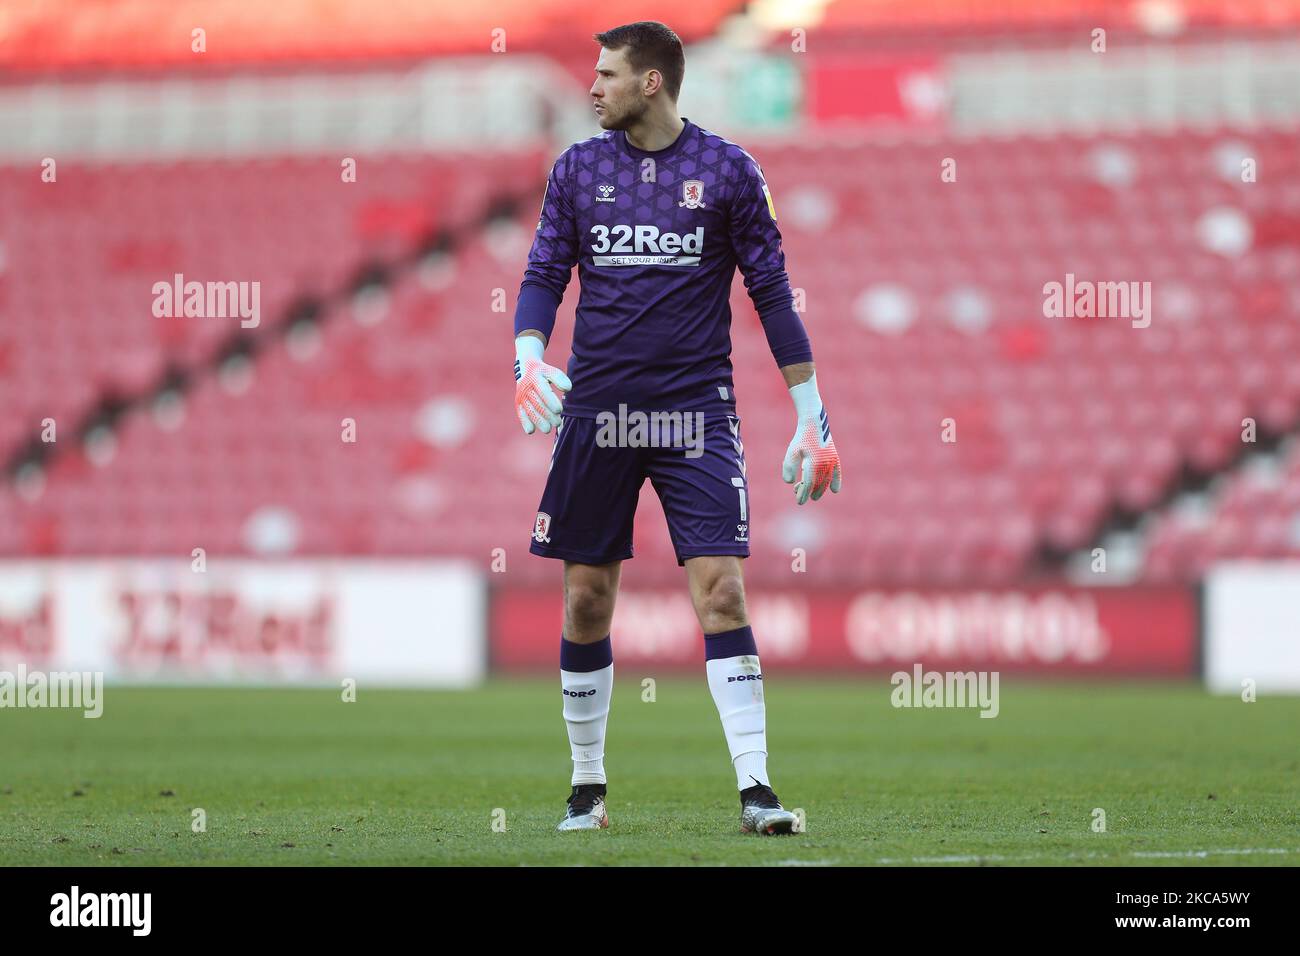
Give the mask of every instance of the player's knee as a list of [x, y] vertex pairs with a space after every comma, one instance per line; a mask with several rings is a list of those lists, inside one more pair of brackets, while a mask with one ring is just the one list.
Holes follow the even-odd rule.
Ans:
[[580, 634], [593, 629], [606, 630], [612, 614], [616, 591], [604, 581], [582, 581], [569, 583], [565, 588], [566, 618]]
[[713, 633], [745, 626], [746, 618], [744, 589], [741, 577], [733, 574], [722, 574], [710, 581], [702, 593], [699, 611], [707, 633]]

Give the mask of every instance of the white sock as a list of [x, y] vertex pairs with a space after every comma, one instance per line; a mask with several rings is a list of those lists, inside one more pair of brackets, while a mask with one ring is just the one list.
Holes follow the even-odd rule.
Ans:
[[758, 783], [769, 784], [766, 766], [767, 750], [765, 730], [765, 707], [759, 659], [755, 654], [706, 660], [708, 682], [719, 714], [737, 778], [738, 789], [743, 790]]
[[571, 785], [607, 783], [603, 764], [606, 728], [613, 682], [613, 662], [598, 670], [583, 672], [560, 670], [563, 693], [563, 714], [566, 722], [574, 766]]

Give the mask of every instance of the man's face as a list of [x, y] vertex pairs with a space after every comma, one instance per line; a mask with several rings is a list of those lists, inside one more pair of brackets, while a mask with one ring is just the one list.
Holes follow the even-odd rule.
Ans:
[[602, 48], [595, 68], [596, 78], [590, 90], [596, 110], [597, 119], [602, 128], [608, 130], [625, 130], [642, 117], [648, 109], [648, 102], [641, 92], [643, 75], [634, 72], [627, 60], [625, 49], [616, 51]]

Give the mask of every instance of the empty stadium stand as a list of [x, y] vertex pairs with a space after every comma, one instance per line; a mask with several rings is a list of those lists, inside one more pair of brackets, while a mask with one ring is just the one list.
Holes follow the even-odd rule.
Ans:
[[[1274, 438], [1300, 428], [1300, 141], [1294, 128], [1217, 128], [1093, 136], [930, 138], [753, 145], [775, 193], [792, 283], [800, 291], [845, 472], [845, 493], [799, 510], [778, 475], [791, 424], [787, 397], [740, 281], [733, 287], [735, 362], [753, 512], [751, 575], [783, 574], [800, 546], [819, 579], [999, 583], [1056, 571], [1061, 556], [1092, 545], [1111, 524], [1164, 507], [1191, 481], [1230, 471], [1243, 453], [1243, 418]], [[62, 168], [57, 190], [8, 169], [0, 179], [4, 257], [0, 301], [11, 319], [0, 328], [0, 443], [12, 480], [0, 495], [0, 554], [296, 553], [465, 554], [483, 559], [502, 546], [525, 576], [555, 571], [523, 553], [547, 465], [550, 438], [523, 436], [510, 412], [510, 315], [530, 240], [548, 151], [461, 162], [449, 156], [371, 160], [356, 184], [341, 185], [335, 158]], [[1195, 574], [1209, 554], [1299, 555], [1300, 474], [1294, 457], [1268, 484], [1234, 476], [1213, 508], [1226, 519], [1210, 526], [1155, 522], [1148, 573], [1165, 581]], [[263, 327], [240, 331], [237, 320], [153, 317], [149, 287], [171, 275], [263, 278]], [[1043, 286], [1067, 277], [1151, 282], [1148, 328], [1126, 318], [1046, 318]], [[677, 574], [653, 492], [645, 490], [638, 524], [636, 574]], [[549, 354], [566, 355], [577, 288], [573, 282]], [[60, 422], [53, 449], [36, 441], [44, 417]], [[940, 181], [943, 160], [956, 159], [956, 181]], [[1254, 160], [1257, 178], [1243, 182], [1242, 159]], [[346, 418], [355, 421], [356, 442], [341, 440]]]

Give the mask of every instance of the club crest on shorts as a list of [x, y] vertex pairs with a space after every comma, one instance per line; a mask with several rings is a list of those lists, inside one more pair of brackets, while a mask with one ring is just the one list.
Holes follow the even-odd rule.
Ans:
[[550, 543], [549, 531], [551, 522], [551, 515], [540, 511], [537, 515], [535, 526], [532, 536], [534, 541], [541, 543]]
[[683, 186], [683, 199], [679, 203], [679, 207], [684, 207], [689, 209], [704, 208], [703, 195], [705, 185], [702, 181], [693, 179], [684, 181]]

